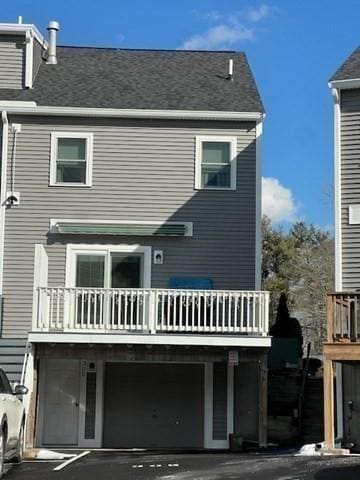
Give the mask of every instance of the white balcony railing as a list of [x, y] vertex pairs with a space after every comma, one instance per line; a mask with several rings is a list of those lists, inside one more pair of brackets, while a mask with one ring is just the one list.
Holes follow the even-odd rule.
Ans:
[[37, 287], [37, 308], [32, 331], [41, 332], [75, 332], [150, 333], [202, 333], [268, 335], [268, 314], [269, 292], [255, 291], [178, 290], [160, 289], [120, 289], [86, 288], [59, 288]]

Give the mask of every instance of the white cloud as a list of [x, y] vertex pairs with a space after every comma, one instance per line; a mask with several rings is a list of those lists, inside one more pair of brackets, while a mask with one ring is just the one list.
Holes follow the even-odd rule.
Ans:
[[263, 4], [256, 8], [250, 8], [246, 13], [246, 18], [250, 21], [255, 23], [260, 21], [267, 17], [271, 14], [272, 10], [272, 9], [269, 5]]
[[251, 40], [253, 37], [253, 31], [250, 29], [240, 25], [230, 25], [222, 24], [211, 28], [203, 34], [198, 34], [191, 37], [180, 46], [179, 49], [190, 50], [201, 50], [224, 49], [229, 47], [239, 41], [244, 40]]
[[[202, 33], [195, 34], [183, 42], [183, 44], [178, 48], [186, 50], [206, 50], [227, 49], [242, 41], [250, 41], [256, 38], [257, 23], [269, 16], [274, 9], [266, 4], [262, 4], [258, 7], [245, 9], [226, 15], [216, 10], [209, 11], [201, 16], [211, 22], [216, 24]], [[200, 12], [195, 11], [198, 16]]]
[[283, 186], [278, 179], [270, 177], [262, 177], [262, 213], [270, 218], [275, 223], [286, 221], [292, 222], [292, 221], [296, 220], [296, 215], [299, 208], [294, 199], [291, 190]]
[[224, 16], [221, 14], [216, 10], [211, 10], [213, 11], [208, 12], [205, 14], [205, 18], [208, 19], [212, 21], [218, 21]]

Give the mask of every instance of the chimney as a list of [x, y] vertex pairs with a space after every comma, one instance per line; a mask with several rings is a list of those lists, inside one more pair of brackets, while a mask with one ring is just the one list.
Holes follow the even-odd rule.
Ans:
[[47, 29], [49, 32], [48, 56], [46, 63], [49, 64], [57, 64], [56, 49], [56, 40], [57, 32], [59, 29], [59, 23], [55, 21], [50, 21], [48, 25]]

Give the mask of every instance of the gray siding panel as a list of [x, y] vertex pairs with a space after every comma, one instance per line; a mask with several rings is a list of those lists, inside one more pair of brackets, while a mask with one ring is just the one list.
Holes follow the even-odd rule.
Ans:
[[10, 340], [0, 338], [0, 367], [4, 370], [8, 377], [11, 382], [15, 382], [19, 383], [21, 379], [21, 374], [24, 361], [26, 346], [26, 340]]
[[360, 204], [360, 109], [360, 90], [344, 90], [341, 94], [341, 196], [342, 208], [341, 212], [342, 226], [342, 274], [343, 290], [350, 290], [360, 288], [360, 225], [349, 225], [349, 215], [348, 213], [349, 205], [356, 204]]
[[2, 35], [0, 38], [0, 88], [15, 89], [22, 89], [24, 80], [25, 43], [24, 36], [10, 36]]
[[[64, 286], [66, 243], [141, 244], [164, 250], [164, 265], [152, 265], [152, 287], [168, 287], [169, 277], [176, 276], [208, 277], [213, 280], [215, 289], [255, 289], [255, 200], [256, 166], [255, 123], [123, 120], [103, 120], [39, 118], [15, 118], [9, 119], [23, 124], [17, 142], [15, 190], [21, 193], [21, 205], [7, 210], [4, 273], [4, 319], [3, 332], [5, 336], [25, 336], [31, 325], [34, 243], [44, 244], [49, 257], [49, 286]], [[49, 187], [50, 135], [52, 131], [94, 132], [93, 184], [92, 188]], [[127, 220], [190, 221], [194, 222], [194, 236], [181, 238], [48, 235], [50, 218], [67, 218], [97, 220]], [[194, 191], [195, 135], [236, 135], [238, 140], [237, 191]]]
[[33, 54], [33, 81], [34, 81], [36, 77], [40, 67], [42, 63], [43, 62], [42, 57], [44, 53], [44, 49], [41, 44], [36, 40], [38, 39], [34, 39]]

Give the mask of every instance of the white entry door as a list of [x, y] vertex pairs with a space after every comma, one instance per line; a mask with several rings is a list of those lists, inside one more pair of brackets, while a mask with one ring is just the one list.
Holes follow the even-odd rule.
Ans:
[[71, 359], [55, 359], [44, 361], [44, 370], [42, 379], [43, 383], [42, 395], [43, 409], [43, 430], [42, 441], [43, 445], [77, 445], [78, 441], [79, 392], [80, 386], [80, 361]]

